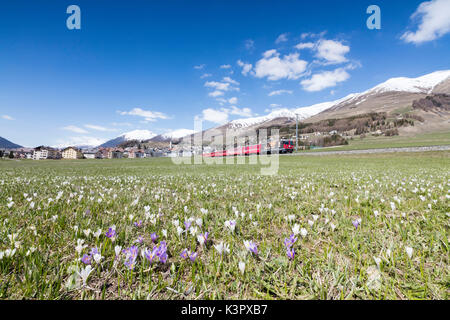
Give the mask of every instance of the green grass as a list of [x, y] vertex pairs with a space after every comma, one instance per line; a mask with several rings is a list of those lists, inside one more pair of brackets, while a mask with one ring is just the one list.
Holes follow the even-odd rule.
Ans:
[[450, 132], [443, 133], [439, 133], [423, 134], [412, 137], [402, 136], [392, 136], [394, 137], [378, 136], [378, 137], [367, 135], [366, 138], [362, 139], [357, 138], [353, 140], [349, 140], [349, 145], [339, 146], [329, 148], [325, 148], [309, 150], [299, 152], [316, 152], [333, 151], [356, 150], [372, 149], [383, 148], [406, 147], [434, 146], [439, 145], [450, 145]]
[[[0, 299], [231, 299], [448, 299], [449, 275], [448, 252], [450, 152], [429, 152], [420, 154], [400, 154], [312, 157], [281, 157], [278, 176], [261, 176], [257, 165], [175, 165], [167, 158], [145, 159], [51, 161], [0, 160], [0, 250], [4, 254], [0, 261]], [[167, 242], [169, 256], [166, 264], [156, 262], [151, 265], [139, 252], [133, 271], [124, 266], [124, 253], [115, 259], [114, 246], [129, 247], [134, 244], [141, 248], [154, 246], [150, 238], [152, 231]], [[191, 233], [178, 235], [174, 219], [184, 228], [183, 222], [191, 217], [203, 219], [196, 233], [208, 231], [211, 242], [202, 247]], [[93, 271], [83, 286], [75, 271], [85, 267], [79, 258], [96, 246], [104, 258], [98, 263], [92, 262]], [[289, 260], [283, 243], [295, 224], [307, 231], [307, 236], [297, 235], [295, 260]], [[196, 262], [184, 261], [179, 255], [184, 248], [198, 252]], [[243, 240], [253, 240], [258, 246], [258, 255], [252, 255], [244, 247]], [[231, 253], [220, 256], [213, 246], [222, 241], [229, 245]], [[116, 225], [117, 235], [114, 243], [104, 235], [111, 225]], [[232, 232], [224, 226], [225, 220], [236, 220], [236, 229]], [[75, 249], [79, 238], [87, 245], [79, 255]], [[8, 257], [3, 252], [16, 247], [13, 257]], [[241, 273], [238, 266], [240, 261], [245, 262], [245, 273]], [[352, 223], [356, 219], [361, 219], [361, 224], [356, 230]], [[406, 254], [405, 247], [414, 249], [411, 258]], [[134, 242], [140, 236], [144, 237], [142, 245]], [[99, 229], [101, 233], [97, 238], [91, 234]], [[142, 227], [133, 225], [141, 219]], [[88, 229], [92, 231], [88, 236], [83, 231]], [[381, 260], [378, 267], [374, 257]]]

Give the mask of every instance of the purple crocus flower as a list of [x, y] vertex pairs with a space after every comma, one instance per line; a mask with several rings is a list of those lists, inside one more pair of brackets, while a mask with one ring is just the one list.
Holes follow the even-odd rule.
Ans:
[[135, 264], [138, 254], [138, 248], [135, 246], [133, 246], [122, 251], [125, 255], [125, 259], [124, 263], [130, 270], [133, 269], [134, 269]]
[[293, 260], [295, 256], [295, 252], [294, 248], [290, 249], [291, 248], [286, 248], [286, 252], [289, 259]]
[[189, 250], [185, 249], [180, 253], [180, 257], [183, 259], [187, 259], [188, 257], [188, 251]]
[[284, 243], [286, 247], [287, 248], [291, 247], [297, 240], [297, 239], [294, 234], [291, 234], [289, 238], [285, 238]]
[[156, 233], [152, 233], [150, 236], [153, 243], [154, 242], [155, 243], [158, 237]]
[[189, 259], [192, 261], [190, 262], [195, 262], [196, 258], [197, 258], [198, 254], [197, 252], [193, 252], [189, 254]]
[[91, 264], [91, 255], [85, 254], [84, 254], [81, 260], [84, 264], [89, 265]]
[[99, 254], [98, 248], [96, 247], [95, 247], [91, 249], [90, 255], [94, 256], [95, 254]]
[[166, 263], [168, 257], [167, 252], [167, 246], [165, 241], [161, 241], [160, 245], [156, 247], [156, 254], [159, 258], [160, 262], [165, 263]]
[[191, 224], [191, 222], [189, 221], [185, 221], [184, 223], [186, 231], [187, 230], [190, 228]]
[[257, 245], [252, 241], [244, 241], [244, 244], [247, 249], [256, 255], [258, 254], [257, 247]]
[[140, 244], [143, 242], [143, 236], [140, 236], [134, 241]]
[[356, 230], [360, 224], [359, 220], [357, 219], [353, 221], [352, 222], [352, 223], [354, 226]]
[[115, 239], [116, 235], [116, 233], [115, 229], [114, 229], [110, 227], [106, 233], [106, 235], [105, 233], [106, 237], [112, 240]]
[[135, 226], [137, 227], [141, 227], [142, 225], [142, 220], [138, 220], [140, 221], [134, 223]]
[[168, 256], [166, 252], [163, 252], [165, 253], [159, 255], [159, 259], [161, 263], [165, 264], [167, 261]]
[[151, 264], [157, 255], [157, 247], [155, 247], [151, 250], [147, 249], [148, 250], [145, 250], [144, 254], [147, 259]]

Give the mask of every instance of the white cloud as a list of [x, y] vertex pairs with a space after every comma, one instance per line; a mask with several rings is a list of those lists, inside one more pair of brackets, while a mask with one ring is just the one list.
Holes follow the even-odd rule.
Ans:
[[310, 79], [306, 79], [300, 82], [304, 90], [311, 92], [320, 91], [326, 88], [336, 86], [340, 82], [346, 81], [350, 76], [344, 68], [339, 68], [333, 71], [326, 71], [313, 75]]
[[252, 112], [250, 108], [243, 108], [241, 109], [235, 106], [231, 106], [231, 110], [229, 110], [229, 113], [233, 115], [238, 115], [244, 117], [250, 117], [252, 116]]
[[235, 115], [243, 117], [249, 117], [253, 116], [253, 111], [249, 108], [239, 108], [233, 105], [228, 108], [221, 108], [220, 110], [209, 108], [202, 110], [202, 120], [208, 121], [219, 124], [222, 124], [227, 122], [229, 118], [229, 115]]
[[62, 148], [70, 146], [97, 146], [102, 144], [107, 140], [101, 138], [86, 136], [79, 136], [77, 137], [71, 137], [66, 140], [59, 139], [57, 142], [59, 144], [54, 147], [61, 148]]
[[238, 84], [240, 83], [234, 80], [229, 77], [225, 77], [224, 76], [223, 81], [226, 82], [236, 85], [240, 85]]
[[159, 112], [156, 112], [148, 110], [144, 110], [140, 108], [133, 108], [133, 109], [127, 112], [128, 111], [119, 111], [117, 112], [121, 115], [130, 115], [137, 116], [145, 118], [145, 121], [156, 121], [156, 119], [168, 119], [168, 116], [163, 113]]
[[210, 108], [206, 109], [205, 108], [202, 112], [203, 120], [208, 121], [219, 124], [226, 123], [228, 120], [228, 113], [224, 111], [217, 110]]
[[208, 95], [211, 97], [216, 97], [223, 96], [224, 94], [224, 92], [222, 91], [216, 90], [214, 91], [209, 93]]
[[275, 42], [277, 44], [279, 43], [288, 41], [288, 37], [287, 39], [288, 33], [282, 33], [284, 34], [280, 34], [277, 38]]
[[233, 87], [232, 85], [239, 85], [239, 83], [229, 77], [223, 77], [223, 82], [211, 81], [205, 82], [204, 86], [207, 87], [212, 88], [215, 90], [214, 91], [207, 94], [211, 97], [219, 97], [224, 95], [224, 92], [231, 91], [237, 91], [241, 90], [237, 87]]
[[220, 68], [223, 69], [227, 69], [231, 68], [231, 65], [227, 64], [223, 65], [221, 65]]
[[324, 36], [327, 32], [328, 31], [323, 31], [319, 33], [310, 33], [312, 32], [306, 33], [302, 33], [301, 35], [301, 39], [304, 40], [306, 38], [320, 38]]
[[114, 126], [128, 126], [128, 127], [132, 126], [132, 124], [128, 122], [112, 122], [111, 124]]
[[205, 64], [201, 64], [201, 65], [194, 66], [194, 69], [200, 70], [204, 68], [205, 66]]
[[226, 83], [214, 81], [209, 81], [204, 84], [205, 87], [215, 88], [213, 89], [224, 91], [228, 91], [230, 88], [230, 82]]
[[203, 79], [204, 78], [211, 77], [212, 75], [213, 74], [205, 73], [199, 78]]
[[317, 52], [316, 56], [327, 61], [327, 63], [332, 64], [342, 63], [347, 61], [347, 58], [344, 56], [350, 51], [350, 47], [342, 44], [341, 42], [332, 40], [322, 40], [324, 39], [318, 41], [317, 46]]
[[311, 49], [315, 47], [315, 44], [311, 42], [306, 42], [304, 43], [300, 43], [295, 46], [295, 48], [300, 49], [298, 50], [307, 49]]
[[292, 94], [294, 92], [291, 90], [286, 90], [282, 89], [280, 90], [276, 90], [269, 93], [268, 96], [272, 96], [279, 95], [286, 93], [288, 94]]
[[88, 131], [84, 129], [73, 125], [68, 125], [70, 126], [66, 126], [62, 128], [64, 130], [73, 132], [78, 133], [88, 133]]
[[237, 104], [238, 100], [238, 98], [237, 97], [233, 97], [231, 98], [227, 101], [231, 104]]
[[1, 118], [7, 120], [16, 120], [14, 118], [8, 115], [2, 115]]
[[117, 129], [112, 129], [96, 125], [87, 124], [83, 126], [86, 127], [86, 128], [98, 131], [108, 132], [109, 131], [117, 131]]
[[306, 70], [307, 62], [299, 59], [299, 54], [297, 53], [286, 55], [280, 60], [280, 54], [274, 49], [266, 51], [263, 55], [263, 58], [258, 61], [255, 66], [255, 76], [259, 78], [267, 77], [268, 79], [273, 81], [278, 80], [285, 78], [290, 79], [298, 79], [302, 74]]
[[414, 13], [410, 18], [419, 21], [417, 30], [415, 32], [407, 31], [401, 37], [401, 39], [408, 43], [412, 43], [419, 44], [439, 38], [450, 32], [450, 0], [431, 0], [433, 1], [422, 2]]
[[252, 68], [252, 64], [242, 62], [241, 60], [238, 60], [237, 63], [241, 68], [242, 66], [242, 74], [245, 76], [250, 72]]

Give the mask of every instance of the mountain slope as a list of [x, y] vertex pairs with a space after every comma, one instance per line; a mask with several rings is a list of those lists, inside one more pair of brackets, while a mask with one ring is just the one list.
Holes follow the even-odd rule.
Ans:
[[10, 141], [4, 138], [0, 137], [0, 148], [12, 149], [16, 148], [20, 148], [23, 147]]
[[[299, 121], [312, 123], [328, 119], [336, 119], [374, 112], [385, 112], [389, 114], [396, 114], [412, 109], [413, 101], [425, 98], [428, 94], [441, 93], [450, 93], [450, 70], [444, 70], [435, 72], [416, 78], [408, 78], [404, 77], [392, 78], [372, 88], [361, 93], [350, 94], [343, 98], [338, 100], [316, 104], [311, 106], [292, 109], [282, 109], [276, 110], [265, 116], [234, 120], [224, 125], [206, 130], [202, 134], [211, 137], [222, 134], [228, 129], [238, 129], [242, 135], [263, 128], [293, 126], [296, 121], [296, 113], [299, 114]], [[426, 119], [425, 123], [421, 123], [418, 127], [405, 129], [411, 131], [423, 130], [421, 131], [450, 130], [450, 117], [443, 113], [423, 114], [425, 111], [413, 111]]]

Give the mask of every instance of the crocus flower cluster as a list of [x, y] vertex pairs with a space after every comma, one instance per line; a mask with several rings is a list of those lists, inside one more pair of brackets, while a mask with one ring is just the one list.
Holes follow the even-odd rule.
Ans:
[[197, 236], [197, 239], [201, 246], [202, 244], [202, 246], [207, 242], [208, 238], [209, 232], [205, 232], [204, 234], [201, 234]]
[[130, 270], [134, 269], [136, 261], [138, 254], [138, 247], [136, 246], [132, 246], [122, 251], [125, 255], [125, 259], [124, 263]]
[[100, 252], [99, 252], [98, 248], [94, 247], [96, 248], [92, 248], [89, 254], [84, 254], [81, 259], [82, 262], [87, 265], [90, 265], [92, 261], [92, 257], [96, 263], [99, 263], [103, 257], [102, 257]]
[[185, 249], [180, 253], [180, 257], [183, 259], [188, 259], [188, 258], [193, 262], [195, 261], [198, 255], [198, 253], [196, 252], [192, 252], [187, 249]]
[[111, 227], [110, 227], [106, 233], [107, 234], [105, 234], [107, 238], [112, 239], [110, 240], [114, 241], [116, 236], [116, 232], [115, 228]]

